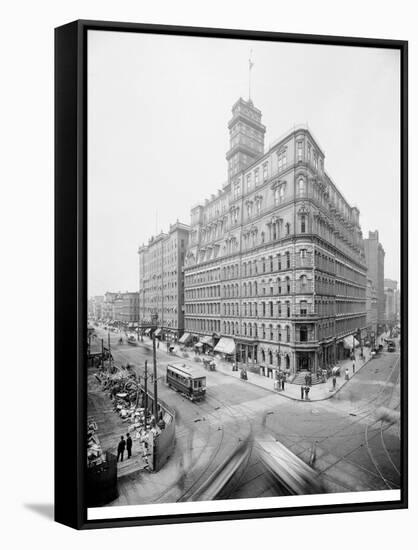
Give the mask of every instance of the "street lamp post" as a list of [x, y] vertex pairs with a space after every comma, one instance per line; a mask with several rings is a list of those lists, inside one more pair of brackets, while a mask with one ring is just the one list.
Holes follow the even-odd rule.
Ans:
[[[157, 372], [156, 345], [155, 340], [156, 338], [154, 330], [152, 337], [153, 345], [153, 372], [154, 394], [154, 412], [155, 422], [158, 423], [158, 398], [157, 377], [158, 379]], [[152, 323], [153, 327], [157, 327], [158, 315], [156, 312], [152, 317]]]

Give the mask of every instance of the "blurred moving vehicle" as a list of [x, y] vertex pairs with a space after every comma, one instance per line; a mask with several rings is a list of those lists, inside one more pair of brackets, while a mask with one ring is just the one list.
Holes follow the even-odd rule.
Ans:
[[387, 349], [388, 352], [392, 352], [396, 351], [396, 345], [394, 341], [389, 340], [388, 342]]
[[255, 440], [257, 450], [263, 463], [281, 485], [292, 495], [316, 494], [326, 492], [320, 480], [319, 480], [317, 472], [281, 443], [273, 438], [263, 437], [264, 438]]

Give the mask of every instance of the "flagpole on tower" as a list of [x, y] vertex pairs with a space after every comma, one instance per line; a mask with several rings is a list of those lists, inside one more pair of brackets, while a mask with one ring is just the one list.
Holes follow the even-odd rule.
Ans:
[[249, 65], [249, 100], [251, 100], [251, 71], [254, 64], [254, 63], [252, 60], [252, 49], [250, 50]]

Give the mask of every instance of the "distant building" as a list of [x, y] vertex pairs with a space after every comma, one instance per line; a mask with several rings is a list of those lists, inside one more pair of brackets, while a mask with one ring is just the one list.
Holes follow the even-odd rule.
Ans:
[[125, 292], [123, 293], [118, 293], [114, 300], [113, 304], [114, 314], [114, 320], [118, 321], [121, 323], [126, 324], [130, 323], [137, 322], [139, 318], [138, 312], [139, 310], [139, 292]]
[[102, 296], [93, 296], [88, 302], [88, 309], [89, 315], [98, 320], [101, 320], [103, 317], [103, 307], [104, 297]]
[[392, 323], [396, 322], [399, 318], [398, 302], [399, 300], [398, 295], [398, 291], [397, 287], [398, 285], [397, 281], [389, 279], [384, 279], [385, 303], [385, 313], [386, 319], [388, 323]]
[[324, 168], [324, 153], [307, 126], [296, 126], [264, 151], [265, 126], [261, 122], [261, 111], [249, 100], [239, 99], [232, 108], [232, 117], [229, 123], [230, 147], [226, 156], [228, 164], [228, 180], [216, 194], [192, 208], [190, 235], [184, 271], [185, 281], [185, 331], [199, 337], [203, 345], [213, 339], [214, 350], [228, 354], [235, 360], [248, 365], [266, 376], [272, 377], [275, 370], [288, 369], [295, 374], [299, 371], [317, 372], [322, 368], [329, 368], [350, 351], [354, 342], [353, 335], [363, 336], [366, 328], [366, 265], [358, 209], [348, 204]]
[[103, 311], [102, 315], [104, 320], [114, 320], [116, 319], [115, 314], [115, 299], [117, 298], [118, 294], [119, 293], [113, 292], [106, 292], [104, 296], [103, 307], [102, 306]]
[[377, 230], [375, 231], [369, 231], [369, 237], [364, 240], [364, 248], [366, 257], [367, 271], [367, 275], [371, 280], [377, 292], [378, 308], [378, 333], [383, 332], [386, 323], [385, 306], [386, 300], [384, 286], [384, 265], [385, 253], [382, 245], [379, 241], [379, 234]]
[[183, 268], [189, 235], [189, 226], [178, 222], [170, 226], [168, 233], [162, 233], [149, 239], [148, 244], [138, 248], [139, 260], [139, 304], [140, 325], [143, 331], [155, 324], [159, 329], [158, 336], [177, 339], [182, 335], [184, 328], [184, 289]]
[[367, 321], [367, 325], [368, 339], [374, 345], [377, 334], [378, 314], [378, 304], [377, 291], [373, 284], [373, 281], [369, 278], [367, 279], [366, 300]]

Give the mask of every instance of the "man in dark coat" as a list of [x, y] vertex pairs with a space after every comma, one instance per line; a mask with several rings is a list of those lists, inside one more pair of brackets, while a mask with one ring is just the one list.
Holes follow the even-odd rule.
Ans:
[[303, 401], [304, 397], [304, 393], [305, 389], [303, 385], [301, 387], [301, 398]]
[[117, 454], [117, 461], [119, 461], [119, 457], [121, 457], [121, 461], [123, 461], [123, 457], [126, 445], [126, 443], [123, 436], [121, 436], [121, 439], [118, 445]]
[[127, 434], [126, 445], [128, 457], [127, 455], [128, 460], [131, 456], [132, 452], [132, 440], [129, 433]]

